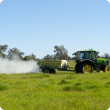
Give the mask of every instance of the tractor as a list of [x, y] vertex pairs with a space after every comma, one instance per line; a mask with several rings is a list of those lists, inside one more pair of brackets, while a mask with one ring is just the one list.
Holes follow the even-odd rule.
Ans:
[[97, 70], [97, 72], [103, 72], [103, 71], [107, 73], [110, 72], [109, 60], [107, 59], [101, 58], [97, 58], [97, 51], [93, 50], [86, 50], [82, 51], [78, 51], [76, 52], [79, 57], [78, 61], [77, 59], [76, 62], [75, 69], [76, 73], [91, 73], [94, 71], [92, 70]]

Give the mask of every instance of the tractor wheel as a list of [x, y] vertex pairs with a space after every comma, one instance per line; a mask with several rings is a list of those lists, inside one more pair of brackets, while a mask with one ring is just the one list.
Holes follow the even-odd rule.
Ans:
[[89, 63], [84, 63], [82, 66], [82, 72], [85, 73], [92, 73], [93, 71], [93, 66]]
[[106, 65], [104, 70], [107, 74], [108, 73], [110, 72], [110, 65]]
[[47, 68], [42, 71], [45, 73], [50, 73], [50, 69]]

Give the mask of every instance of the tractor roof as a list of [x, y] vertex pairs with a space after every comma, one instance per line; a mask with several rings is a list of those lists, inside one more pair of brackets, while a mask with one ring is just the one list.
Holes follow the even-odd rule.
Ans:
[[77, 51], [71, 55], [73, 55], [78, 54], [82, 52], [94, 52], [99, 53], [97, 51], [93, 50], [85, 50], [81, 51]]
[[77, 51], [80, 52], [97, 52], [94, 50], [84, 50], [82, 51]]

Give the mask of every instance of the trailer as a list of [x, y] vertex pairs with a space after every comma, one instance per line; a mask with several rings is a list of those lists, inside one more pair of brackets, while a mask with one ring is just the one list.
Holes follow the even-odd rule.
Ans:
[[39, 60], [37, 63], [37, 64], [44, 74], [45, 73], [56, 73], [56, 69], [63, 70], [65, 70], [67, 67], [67, 61], [65, 60]]

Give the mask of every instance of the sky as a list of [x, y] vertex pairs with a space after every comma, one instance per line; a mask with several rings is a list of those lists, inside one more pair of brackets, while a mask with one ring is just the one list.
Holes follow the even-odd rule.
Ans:
[[68, 55], [72, 57], [72, 54], [77, 51], [88, 49], [93, 49], [97, 51], [99, 51], [99, 55], [102, 55], [106, 53], [110, 54], [110, 0], [0, 0], [0, 45], [5, 45], [5, 44], [9, 46], [9, 48], [13, 48], [15, 47], [19, 49], [20, 51], [25, 53], [25, 55], [35, 54], [37, 59], [38, 58], [42, 58], [48, 54], [50, 55], [54, 55], [54, 46], [58, 46], [63, 45], [68, 51]]

